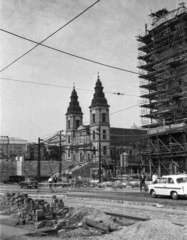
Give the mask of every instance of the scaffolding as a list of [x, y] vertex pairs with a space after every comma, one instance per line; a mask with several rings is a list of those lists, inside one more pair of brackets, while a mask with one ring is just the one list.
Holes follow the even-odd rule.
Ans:
[[150, 18], [152, 22], [151, 27], [145, 26], [145, 31], [137, 36], [138, 46], [138, 63], [140, 83], [141, 109], [142, 127], [148, 128], [148, 144], [146, 149], [142, 149], [142, 153], [149, 159], [150, 169], [157, 168], [160, 173], [175, 173], [183, 168], [187, 173], [187, 144], [186, 140], [187, 128], [187, 9], [184, 3], [180, 3], [178, 8], [170, 12], [166, 9], [159, 10], [155, 13], [151, 13]]

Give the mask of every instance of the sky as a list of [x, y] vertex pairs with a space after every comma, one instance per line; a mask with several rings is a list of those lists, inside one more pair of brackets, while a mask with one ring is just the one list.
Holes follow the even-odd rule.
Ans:
[[[94, 89], [98, 74], [104, 88], [104, 92], [110, 106], [110, 127], [129, 128], [134, 124], [141, 127], [141, 113], [139, 105], [141, 101], [138, 74], [128, 72], [104, 66], [70, 56], [41, 46], [39, 46], [0, 73], [0, 135], [20, 138], [30, 141], [35, 141], [39, 138], [47, 138], [66, 128], [65, 114], [69, 105], [71, 93], [74, 85], [78, 95], [78, 100], [82, 109], [84, 124], [89, 124], [89, 108], [94, 93]], [[44, 42], [45, 45], [85, 58], [108, 65], [138, 73], [138, 44], [136, 36], [143, 32], [146, 23], [150, 26], [151, 20], [149, 16], [151, 12], [154, 12], [166, 7], [170, 11], [178, 6], [179, 0], [101, 0], [88, 10]], [[0, 66], [1, 70], [37, 44], [16, 37], [1, 30], [2, 29], [32, 40], [39, 43], [97, 1], [87, 0], [0, 0]], [[118, 95], [113, 93], [121, 93], [125, 95]]]

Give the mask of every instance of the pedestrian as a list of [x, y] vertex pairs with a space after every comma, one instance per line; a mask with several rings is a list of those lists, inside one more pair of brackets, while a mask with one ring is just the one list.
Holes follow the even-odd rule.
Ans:
[[49, 188], [52, 192], [53, 191], [52, 188], [53, 179], [51, 175], [49, 179], [48, 178]]
[[144, 172], [142, 171], [141, 171], [139, 179], [140, 181], [140, 190], [142, 193], [142, 187], [144, 187], [144, 191], [147, 191], [147, 187], [145, 182], [146, 178], [146, 176]]
[[155, 171], [152, 176], [152, 182], [153, 184], [158, 182], [157, 181], [158, 176], [156, 171]]
[[54, 186], [54, 187], [58, 186], [56, 185], [57, 183], [57, 176], [54, 176], [53, 180]]

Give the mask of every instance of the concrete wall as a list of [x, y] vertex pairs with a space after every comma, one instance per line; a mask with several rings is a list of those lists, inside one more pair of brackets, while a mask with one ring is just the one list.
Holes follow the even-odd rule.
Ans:
[[[25, 161], [21, 162], [13, 161], [0, 160], [0, 180], [1, 182], [8, 179], [10, 175], [15, 175], [32, 176], [36, 177], [37, 175], [37, 161]], [[59, 162], [57, 161], [41, 161], [40, 166], [41, 164], [41, 171], [40, 169], [41, 176], [48, 176], [56, 172], [58, 172], [59, 168]], [[69, 166], [74, 164], [78, 164], [79, 163], [74, 161], [72, 162], [62, 162], [62, 171], [66, 170]], [[19, 171], [19, 172], [17, 171], [18, 169]], [[21, 172], [22, 174], [19, 173]]]
[[15, 175], [17, 174], [17, 163], [16, 161], [12, 161], [0, 160], [0, 182], [1, 182], [8, 179], [10, 177], [8, 176]]

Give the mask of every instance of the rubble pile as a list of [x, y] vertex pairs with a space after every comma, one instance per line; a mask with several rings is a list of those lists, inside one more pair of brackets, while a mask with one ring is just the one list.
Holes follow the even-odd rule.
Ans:
[[160, 239], [167, 240], [186, 240], [187, 238], [187, 225], [185, 226], [181, 226], [174, 224], [167, 220], [151, 220], [143, 222], [138, 222], [129, 227], [125, 227], [119, 231], [111, 234], [107, 236], [98, 237], [93, 240], [114, 240], [112, 239], [118, 240], [122, 240], [120, 239], [127, 240], [156, 240]]
[[1, 210], [5, 210], [2, 212], [5, 214], [11, 215], [11, 223], [15, 226], [20, 225], [33, 224], [35, 229], [31, 234], [40, 235], [46, 235], [54, 234], [60, 238], [74, 238], [81, 237], [82, 240], [84, 237], [97, 236], [121, 229], [121, 225], [118, 224], [113, 217], [105, 214], [105, 213], [94, 208], [86, 207], [76, 207], [78, 208], [68, 207], [64, 206], [63, 199], [59, 199], [55, 196], [52, 197], [48, 203], [42, 199], [33, 199], [28, 196], [28, 194], [14, 193], [6, 193], [1, 200]]
[[15, 219], [17, 220], [17, 225], [22, 225], [32, 223], [34, 223], [36, 228], [42, 227], [42, 223], [44, 224], [43, 220], [49, 220], [45, 223], [50, 226], [52, 226], [55, 222], [55, 218], [59, 216], [61, 217], [65, 215], [69, 210], [69, 208], [64, 208], [64, 204], [62, 199], [58, 199], [54, 195], [50, 204], [42, 199], [35, 199], [35, 200], [29, 197], [28, 198], [28, 194], [12, 193], [6, 193], [1, 201], [1, 210], [4, 210], [3, 214], [12, 214], [11, 216]]

